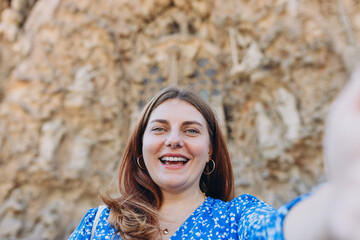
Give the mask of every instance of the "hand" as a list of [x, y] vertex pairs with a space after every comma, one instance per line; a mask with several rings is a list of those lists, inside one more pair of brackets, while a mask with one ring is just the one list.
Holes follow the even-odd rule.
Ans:
[[349, 240], [360, 239], [360, 65], [358, 65], [349, 82], [335, 101], [331, 108], [327, 121], [324, 139], [324, 146], [326, 166], [329, 179], [330, 190], [329, 199], [328, 224], [329, 233], [333, 239]]

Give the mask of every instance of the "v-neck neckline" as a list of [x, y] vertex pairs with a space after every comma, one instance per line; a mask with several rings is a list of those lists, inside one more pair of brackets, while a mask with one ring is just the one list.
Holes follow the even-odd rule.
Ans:
[[188, 218], [184, 221], [182, 225], [180, 225], [178, 229], [173, 233], [169, 239], [170, 240], [174, 240], [173, 237], [176, 236], [193, 217], [197, 218], [199, 214], [208, 203], [208, 202], [213, 199], [211, 197], [207, 197], [204, 202], [195, 209]]

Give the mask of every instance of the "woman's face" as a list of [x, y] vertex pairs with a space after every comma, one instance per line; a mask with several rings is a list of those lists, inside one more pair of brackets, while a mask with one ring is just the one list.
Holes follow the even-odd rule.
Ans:
[[201, 176], [205, 166], [209, 160], [211, 155], [211, 145], [206, 121], [200, 112], [193, 106], [185, 101], [177, 99], [171, 99], [164, 102], [154, 109], [150, 116], [143, 138], [143, 144], [142, 151], [145, 164], [148, 171], [154, 182], [159, 186], [162, 191], [175, 192], [180, 192], [188, 190], [198, 190]]

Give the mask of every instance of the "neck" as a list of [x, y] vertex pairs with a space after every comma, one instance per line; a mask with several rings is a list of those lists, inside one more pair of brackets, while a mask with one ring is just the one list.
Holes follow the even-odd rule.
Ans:
[[160, 239], [169, 239], [176, 231], [197, 208], [205, 201], [206, 197], [201, 191], [200, 189], [193, 190], [191, 191], [176, 193], [163, 191], [163, 201], [161, 206], [159, 210], [160, 215], [159, 221], [161, 233]]
[[199, 188], [196, 190], [177, 193], [163, 191], [162, 193], [163, 195], [163, 199], [162, 204], [159, 210], [159, 211], [161, 215], [166, 214], [166, 215], [170, 213], [171, 215], [169, 216], [175, 216], [179, 217], [180, 216], [173, 213], [184, 213], [190, 211], [192, 212], [194, 210], [203, 203], [206, 198]]

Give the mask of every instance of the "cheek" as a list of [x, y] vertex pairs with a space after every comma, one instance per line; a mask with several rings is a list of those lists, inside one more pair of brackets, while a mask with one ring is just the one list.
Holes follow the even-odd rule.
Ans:
[[153, 164], [149, 164], [152, 158], [154, 157], [152, 157], [154, 154], [155, 153], [154, 148], [151, 143], [152, 142], [145, 139], [143, 140], [142, 153], [144, 161], [145, 164], [148, 171], [150, 166], [150, 169]]
[[142, 153], [144, 157], [145, 158], [149, 153], [149, 151], [150, 153], [152, 148], [151, 146], [151, 142], [144, 138], [143, 143], [142, 149]]
[[211, 150], [210, 145], [206, 139], [198, 142], [198, 144], [194, 144], [192, 145], [193, 153], [197, 155], [202, 157], [203, 158], [207, 161], [211, 152]]
[[151, 155], [155, 154], [159, 147], [159, 143], [158, 142], [155, 138], [145, 135], [144, 136], [143, 141], [142, 152], [144, 159], [150, 157], [151, 157]]

